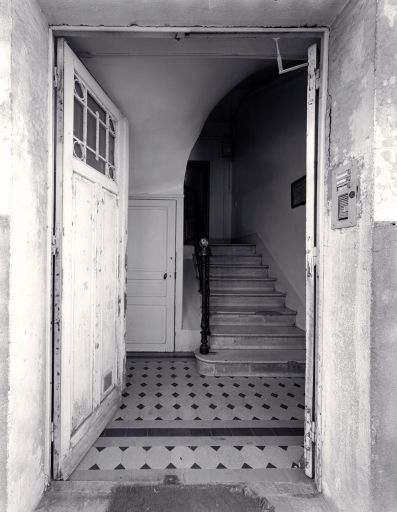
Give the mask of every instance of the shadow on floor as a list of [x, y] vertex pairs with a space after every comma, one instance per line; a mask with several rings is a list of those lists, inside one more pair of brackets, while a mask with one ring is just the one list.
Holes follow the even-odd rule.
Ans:
[[146, 487], [117, 487], [113, 489], [110, 502], [106, 512], [164, 512], [168, 511], [177, 512], [262, 512], [275, 510], [266, 506], [264, 501], [245, 496], [240, 488], [221, 486], [178, 486]]

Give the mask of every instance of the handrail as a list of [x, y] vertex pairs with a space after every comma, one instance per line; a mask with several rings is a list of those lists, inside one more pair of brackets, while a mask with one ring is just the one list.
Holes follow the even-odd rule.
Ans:
[[210, 298], [209, 275], [209, 261], [210, 251], [208, 239], [202, 238], [199, 242], [198, 247], [196, 247], [196, 253], [198, 272], [199, 276], [200, 290], [202, 300], [201, 333], [201, 339], [200, 354], [209, 354], [209, 338], [210, 334], [209, 321], [209, 306]]

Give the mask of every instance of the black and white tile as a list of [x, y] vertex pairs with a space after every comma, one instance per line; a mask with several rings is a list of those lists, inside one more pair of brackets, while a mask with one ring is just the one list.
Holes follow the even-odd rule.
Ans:
[[197, 373], [195, 359], [145, 359], [127, 359], [127, 379], [121, 407], [83, 460], [74, 474], [73, 479], [140, 479], [160, 471], [166, 475], [192, 471], [204, 481], [237, 472], [237, 479], [242, 479], [245, 471], [279, 470], [296, 469], [300, 467], [303, 451], [304, 378], [226, 377], [203, 377]]
[[195, 365], [195, 360], [143, 360], [137, 359], [128, 362], [126, 389], [123, 394], [123, 402], [114, 420], [118, 421], [165, 420], [271, 420], [302, 420], [304, 409], [304, 378], [278, 377], [274, 378], [256, 377], [203, 377], [198, 374]]

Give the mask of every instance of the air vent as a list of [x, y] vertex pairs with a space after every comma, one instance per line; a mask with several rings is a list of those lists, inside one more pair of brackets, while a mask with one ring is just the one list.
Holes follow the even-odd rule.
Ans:
[[348, 219], [349, 204], [349, 197], [347, 193], [344, 194], [339, 196], [338, 197], [338, 219], [339, 221], [343, 220]]
[[112, 384], [112, 371], [110, 371], [104, 376], [103, 381], [103, 392], [106, 392], [108, 388], [109, 389]]

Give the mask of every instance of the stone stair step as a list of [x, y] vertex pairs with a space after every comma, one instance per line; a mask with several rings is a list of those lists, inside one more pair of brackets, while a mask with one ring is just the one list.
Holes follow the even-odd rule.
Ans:
[[255, 325], [215, 325], [211, 331], [211, 336], [223, 336], [227, 335], [232, 336], [234, 335], [250, 337], [251, 336], [255, 337], [259, 336], [264, 337], [268, 336], [273, 337], [298, 337], [305, 338], [305, 332], [296, 326], [277, 326]]
[[251, 289], [257, 289], [274, 290], [275, 278], [243, 278], [231, 276], [225, 277], [216, 277], [210, 276], [210, 284], [211, 290], [216, 289], [233, 289], [237, 290], [240, 289], [244, 290]]
[[203, 355], [196, 351], [196, 356], [199, 373], [203, 375], [222, 376], [267, 376], [271, 377], [280, 376], [300, 376], [304, 375], [305, 361], [305, 350], [263, 349], [244, 349], [240, 350], [232, 349], [222, 349], [218, 350], [211, 350], [209, 354]]
[[246, 348], [289, 349], [305, 349], [305, 332], [294, 326], [277, 326], [255, 325], [215, 325], [211, 327], [211, 334], [210, 343], [212, 350], [228, 348], [242, 349]]
[[251, 278], [262, 277], [266, 278], [269, 274], [269, 269], [268, 265], [248, 265], [226, 264], [219, 264], [221, 263], [211, 264], [210, 262], [209, 272], [211, 277], [226, 277]]
[[269, 308], [266, 310], [258, 310], [253, 306], [213, 306], [213, 307], [210, 313], [210, 324], [213, 325], [295, 325], [296, 312], [288, 308]]
[[214, 255], [235, 255], [233, 254], [242, 255], [252, 255], [256, 254], [256, 244], [229, 244], [217, 243], [215, 244], [210, 244], [211, 254]]
[[210, 307], [221, 305], [247, 305], [265, 308], [269, 306], [285, 306], [285, 294], [280, 292], [272, 291], [261, 291], [255, 290], [245, 291], [223, 290], [218, 290], [214, 291], [211, 291], [210, 300]]
[[230, 255], [211, 255], [209, 261], [213, 264], [217, 264], [221, 263], [225, 264], [227, 263], [231, 264], [248, 265], [260, 265], [262, 262], [262, 255], [253, 254], [249, 255], [241, 255], [234, 254]]

